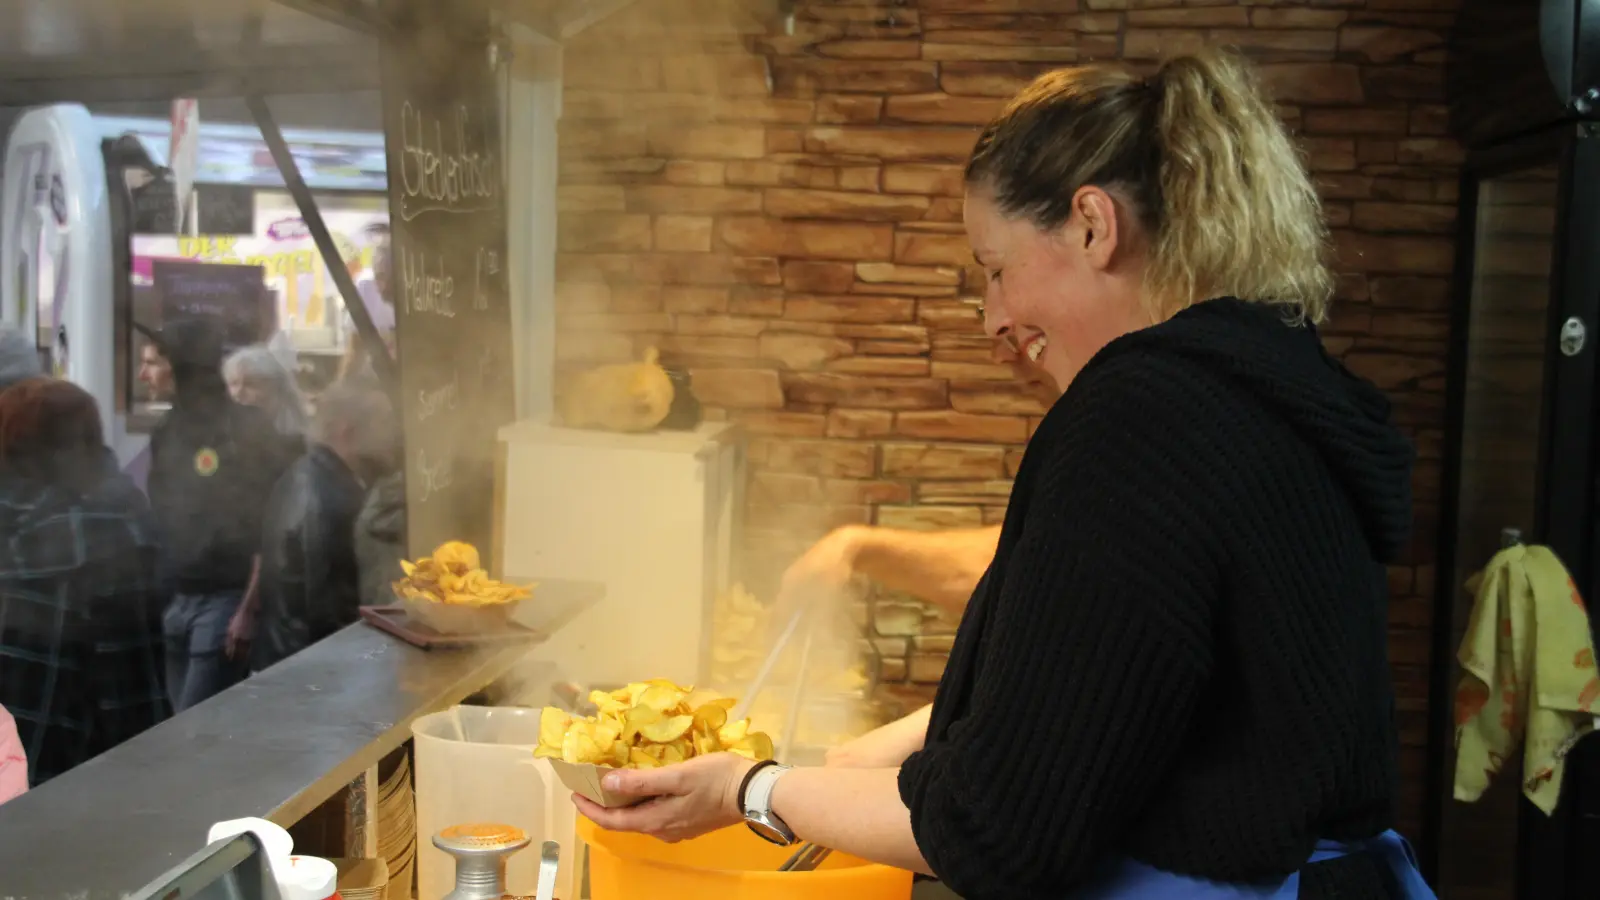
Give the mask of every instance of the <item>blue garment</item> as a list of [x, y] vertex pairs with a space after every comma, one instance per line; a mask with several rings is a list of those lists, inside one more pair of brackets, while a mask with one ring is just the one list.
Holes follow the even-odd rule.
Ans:
[[[1075, 895], [1074, 900], [1238, 900], [1298, 900], [1300, 873], [1293, 874], [1281, 884], [1251, 885], [1228, 884], [1167, 872], [1130, 860], [1124, 860]], [[1412, 848], [1399, 834], [1391, 830], [1366, 841], [1350, 843], [1319, 841], [1307, 864], [1334, 859], [1363, 850], [1371, 850], [1387, 863], [1395, 875], [1404, 900], [1435, 900], [1435, 895], [1418, 870]]]
[[168, 694], [175, 713], [180, 713], [242, 681], [247, 672], [243, 661], [230, 659], [226, 653], [226, 636], [229, 623], [243, 600], [243, 591], [225, 591], [205, 594], [177, 594], [171, 600], [163, 616]]

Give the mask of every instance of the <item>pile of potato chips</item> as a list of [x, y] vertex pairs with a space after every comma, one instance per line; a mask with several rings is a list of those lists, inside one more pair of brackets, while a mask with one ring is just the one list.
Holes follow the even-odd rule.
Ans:
[[[775, 635], [772, 611], [755, 598], [742, 584], [735, 583], [718, 596], [714, 607], [710, 682], [716, 686], [736, 691], [751, 682], [771, 649], [768, 644]], [[828, 694], [859, 694], [869, 687], [870, 679], [862, 662], [858, 658], [851, 668], [824, 672], [824, 664], [816, 666], [817, 671], [808, 674], [812, 687]], [[774, 683], [792, 682], [799, 654], [789, 653], [780, 659], [773, 675]]]
[[458, 606], [482, 607], [500, 605], [527, 598], [532, 594], [529, 588], [505, 584], [490, 578], [481, 565], [478, 551], [468, 543], [452, 541], [440, 545], [431, 556], [413, 562], [401, 561], [405, 577], [393, 584], [396, 594], [406, 600], [420, 600]]
[[557, 708], [547, 707], [541, 712], [539, 744], [534, 755], [580, 765], [587, 764], [618, 768], [654, 768], [725, 750], [759, 762], [773, 757], [773, 743], [765, 733], [749, 731], [750, 719], [728, 721], [728, 713], [736, 701], [685, 688], [663, 678], [629, 685], [613, 692], [593, 691], [588, 699], [600, 710], [594, 717], [576, 718]]
[[766, 633], [770, 616], [766, 608], [740, 584], [735, 584], [717, 597], [713, 617], [712, 660], [711, 680], [718, 685], [748, 684], [757, 672], [764, 659], [768, 637]]

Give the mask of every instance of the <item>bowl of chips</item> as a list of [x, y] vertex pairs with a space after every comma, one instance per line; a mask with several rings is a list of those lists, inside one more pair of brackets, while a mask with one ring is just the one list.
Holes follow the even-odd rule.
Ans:
[[547, 707], [541, 712], [539, 741], [534, 756], [548, 760], [567, 787], [605, 807], [624, 806], [639, 799], [614, 796], [603, 789], [600, 780], [606, 771], [619, 768], [657, 768], [725, 750], [756, 761], [773, 758], [773, 743], [766, 733], [751, 731], [749, 718], [729, 721], [728, 714], [737, 701], [706, 691], [697, 692], [663, 678], [628, 685], [613, 691], [592, 691], [588, 699], [598, 710], [594, 716], [578, 717], [556, 707]]
[[393, 584], [393, 589], [410, 618], [441, 634], [470, 634], [491, 631], [503, 627], [518, 603], [531, 595], [531, 587], [506, 584], [491, 578], [483, 568], [477, 550], [469, 544], [453, 541], [440, 545], [431, 556], [417, 560], [400, 562], [405, 576]]

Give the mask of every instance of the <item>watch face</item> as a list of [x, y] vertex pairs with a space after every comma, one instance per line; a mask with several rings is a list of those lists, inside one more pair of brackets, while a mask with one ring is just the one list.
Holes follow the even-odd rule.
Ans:
[[785, 830], [781, 830], [760, 814], [749, 814], [746, 818], [746, 824], [756, 835], [772, 843], [782, 846], [790, 846], [794, 841], [794, 837]]

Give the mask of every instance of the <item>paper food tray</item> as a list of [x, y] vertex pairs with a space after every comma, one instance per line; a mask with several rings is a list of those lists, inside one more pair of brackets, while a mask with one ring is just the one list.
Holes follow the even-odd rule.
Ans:
[[608, 792], [601, 786], [601, 779], [608, 773], [617, 770], [592, 764], [571, 764], [559, 759], [546, 759], [566, 788], [606, 808], [617, 808], [637, 805], [647, 798], [619, 795]]

